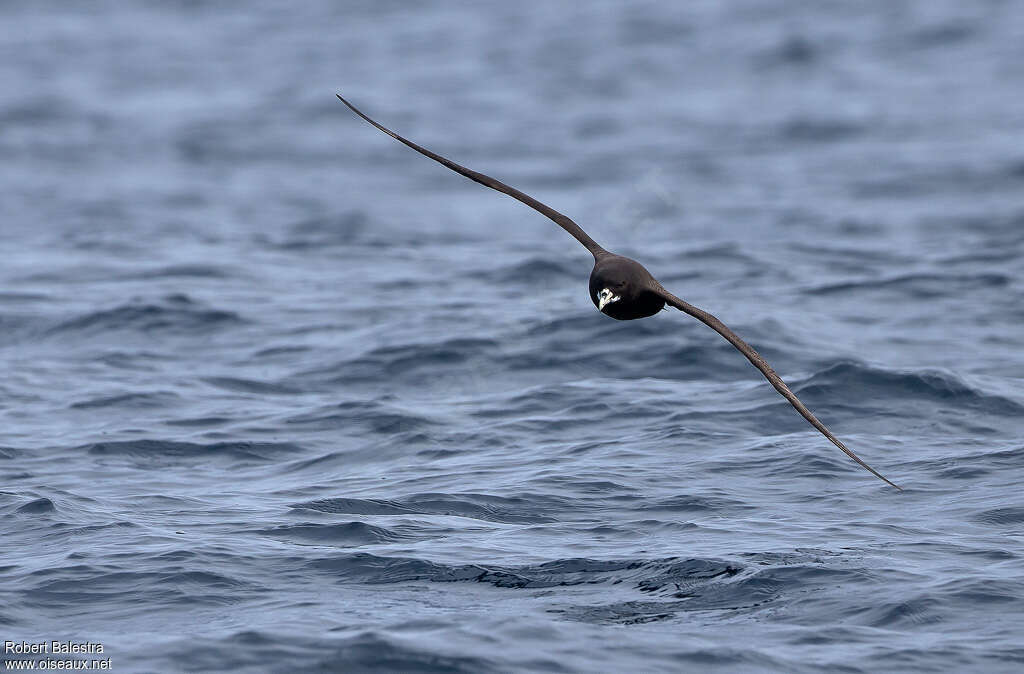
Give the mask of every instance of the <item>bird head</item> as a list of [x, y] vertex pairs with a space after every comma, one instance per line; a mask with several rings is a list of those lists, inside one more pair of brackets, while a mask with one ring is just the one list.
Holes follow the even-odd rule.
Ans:
[[616, 294], [614, 290], [608, 287], [603, 287], [598, 293], [598, 309], [603, 312], [606, 306], [612, 303], [620, 301], [623, 297], [619, 294]]

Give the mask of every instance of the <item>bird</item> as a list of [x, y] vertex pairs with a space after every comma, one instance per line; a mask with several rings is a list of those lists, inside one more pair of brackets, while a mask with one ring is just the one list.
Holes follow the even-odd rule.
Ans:
[[878, 472], [847, 447], [804, 405], [761, 355], [716, 317], [672, 294], [640, 263], [630, 258], [610, 252], [598, 244], [572, 219], [528, 195], [496, 179], [463, 166], [407, 139], [370, 118], [340, 94], [336, 94], [338, 99], [361, 119], [410, 148], [471, 180], [516, 199], [547, 217], [564, 229], [594, 256], [594, 264], [589, 281], [589, 293], [594, 304], [601, 313], [618, 320], [633, 320], [653, 316], [669, 305], [699, 320], [723, 337], [752, 363], [801, 416], [850, 458], [878, 478], [898, 490], [903, 489]]

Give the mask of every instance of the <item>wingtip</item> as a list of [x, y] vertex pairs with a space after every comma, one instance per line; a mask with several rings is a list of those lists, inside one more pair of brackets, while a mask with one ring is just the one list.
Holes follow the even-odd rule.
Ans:
[[872, 469], [868, 468], [875, 476], [879, 478], [888, 485], [902, 492], [903, 488], [899, 485], [891, 481], [887, 478], [878, 473]]
[[365, 115], [361, 112], [351, 103], [346, 99], [339, 93], [336, 93], [336, 97], [347, 107], [361, 117], [365, 119]]
[[855, 456], [855, 460], [870, 471], [870, 472], [888, 485], [902, 492], [903, 488], [890, 480], [879, 473]]

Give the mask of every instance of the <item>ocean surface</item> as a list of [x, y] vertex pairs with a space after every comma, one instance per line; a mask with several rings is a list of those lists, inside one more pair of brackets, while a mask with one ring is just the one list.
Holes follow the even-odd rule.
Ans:
[[[0, 641], [98, 643], [115, 672], [1021, 671], [1024, 661], [1024, 4], [1017, 2], [597, 2], [583, 4], [486, 2], [4, 3], [0, 6], [0, 570]], [[544, 216], [428, 161], [359, 120], [333, 97], [337, 91], [401, 134], [529, 193], [574, 218], [605, 248], [640, 259], [673, 293], [717, 315], [762, 353], [824, 423], [903, 492], [874, 479], [813, 430], [740, 354], [709, 328], [675, 310], [623, 323], [597, 313], [586, 292], [591, 256]], [[4, 651], [5, 666], [40, 657]]]

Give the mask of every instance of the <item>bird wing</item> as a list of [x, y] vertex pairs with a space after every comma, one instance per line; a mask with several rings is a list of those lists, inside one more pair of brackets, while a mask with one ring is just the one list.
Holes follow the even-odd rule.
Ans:
[[880, 474], [849, 449], [824, 426], [797, 397], [764, 359], [749, 345], [713, 315], [688, 303], [673, 295], [655, 281], [656, 286], [652, 290], [665, 299], [666, 303], [694, 317], [707, 325], [720, 334], [745, 356], [768, 380], [777, 391], [786, 398], [801, 415], [835, 445], [847, 455], [878, 478], [897, 489], [901, 488]]
[[339, 94], [337, 94], [338, 99], [365, 121], [414, 150], [436, 161], [450, 169], [478, 183], [508, 195], [531, 207], [549, 218], [564, 229], [575, 238], [595, 256], [606, 252], [576, 223], [568, 217], [520, 191], [504, 183], [486, 175], [467, 168], [416, 144], [385, 127], [367, 116]]

